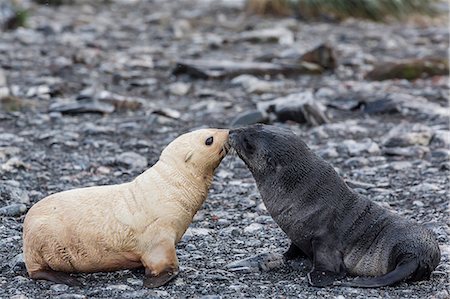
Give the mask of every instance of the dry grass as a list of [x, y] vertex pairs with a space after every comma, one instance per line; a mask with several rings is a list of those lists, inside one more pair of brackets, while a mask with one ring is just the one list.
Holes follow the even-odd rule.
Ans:
[[377, 21], [383, 21], [387, 18], [404, 19], [411, 15], [434, 15], [437, 13], [434, 4], [440, 0], [247, 0], [247, 4], [246, 8], [247, 12], [255, 14], [286, 15], [294, 15], [304, 19], [316, 19], [322, 17], [332, 17], [338, 19], [344, 19], [349, 17], [362, 18]]

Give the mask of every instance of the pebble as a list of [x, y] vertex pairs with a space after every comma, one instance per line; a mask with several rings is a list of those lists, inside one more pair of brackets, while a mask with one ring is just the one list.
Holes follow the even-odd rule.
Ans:
[[13, 202], [25, 204], [29, 204], [30, 202], [29, 196], [27, 192], [24, 190], [20, 188], [20, 183], [16, 181], [10, 180], [6, 181], [0, 181], [0, 199], [5, 202]]
[[191, 87], [191, 84], [181, 82], [177, 82], [169, 85], [169, 92], [174, 95], [181, 96], [182, 96], [186, 95], [189, 91]]
[[68, 290], [69, 286], [64, 284], [53, 284], [50, 288], [52, 291], [57, 292], [63, 292]]
[[53, 297], [53, 298], [58, 299], [86, 299], [87, 297], [87, 296], [79, 294], [75, 294], [65, 293], [66, 294], [61, 294]]
[[352, 139], [348, 139], [343, 141], [342, 144], [346, 149], [349, 155], [352, 156], [362, 156], [366, 154], [374, 155], [378, 155], [380, 153], [380, 149], [377, 143], [374, 142], [370, 139], [366, 138], [360, 142], [358, 142]]
[[17, 294], [19, 295], [14, 295], [8, 298], [11, 299], [26, 299], [30, 298], [23, 294]]
[[127, 278], [127, 283], [128, 283], [133, 286], [143, 286], [143, 280], [141, 279], [131, 278]]
[[412, 126], [409, 124], [402, 124], [395, 127], [388, 132], [382, 144], [386, 147], [404, 147], [416, 145], [420, 145], [427, 146], [430, 142], [433, 135], [433, 131], [429, 127], [422, 125], [416, 124]]
[[259, 223], [253, 223], [244, 228], [244, 232], [250, 234], [255, 234], [255, 233], [260, 231], [263, 230], [264, 226]]
[[5, 206], [0, 208], [0, 216], [5, 216], [14, 217], [19, 216], [23, 214], [27, 211], [27, 208], [25, 204], [10, 204], [12, 205]]
[[109, 290], [126, 291], [133, 290], [133, 288], [127, 285], [123, 284], [120, 284], [116, 285], [110, 285], [106, 286], [105, 290]]
[[369, 164], [369, 160], [367, 158], [361, 157], [354, 157], [347, 159], [344, 163], [347, 167], [354, 168], [361, 168], [366, 166]]
[[115, 162], [116, 164], [125, 166], [126, 167], [133, 170], [141, 170], [147, 168], [148, 164], [147, 158], [146, 158], [139, 154], [134, 152], [124, 152], [115, 157]]

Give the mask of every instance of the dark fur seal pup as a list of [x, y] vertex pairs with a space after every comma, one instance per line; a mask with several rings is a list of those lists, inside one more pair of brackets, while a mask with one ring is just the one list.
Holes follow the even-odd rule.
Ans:
[[312, 262], [312, 269], [308, 274], [309, 283], [314, 286], [326, 286], [347, 275], [362, 276], [342, 285], [361, 287], [376, 287], [387, 286], [405, 280], [413, 281], [427, 279], [440, 261], [440, 252], [437, 241], [432, 232], [419, 225], [395, 215], [351, 190], [330, 164], [312, 152], [303, 141], [290, 130], [278, 128], [273, 126], [257, 125], [230, 131], [230, 143], [253, 174], [265, 205], [273, 218], [293, 242], [285, 254], [286, 260], [302, 256], [309, 258]]

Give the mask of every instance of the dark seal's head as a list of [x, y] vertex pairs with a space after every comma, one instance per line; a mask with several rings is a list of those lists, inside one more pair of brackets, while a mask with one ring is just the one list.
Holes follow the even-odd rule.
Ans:
[[252, 173], [256, 180], [273, 174], [285, 167], [300, 162], [303, 155], [308, 155], [309, 151], [305, 143], [301, 141], [299, 137], [290, 130], [274, 126], [258, 124], [246, 127], [230, 130], [229, 135], [229, 140], [230, 144], [236, 151], [238, 155], [245, 163]]

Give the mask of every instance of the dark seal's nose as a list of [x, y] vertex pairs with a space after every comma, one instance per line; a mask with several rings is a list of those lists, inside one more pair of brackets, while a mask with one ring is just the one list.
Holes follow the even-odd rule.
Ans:
[[243, 130], [241, 129], [233, 129], [229, 131], [229, 141], [231, 146], [234, 147], [238, 143], [239, 135], [240, 135], [239, 133]]

